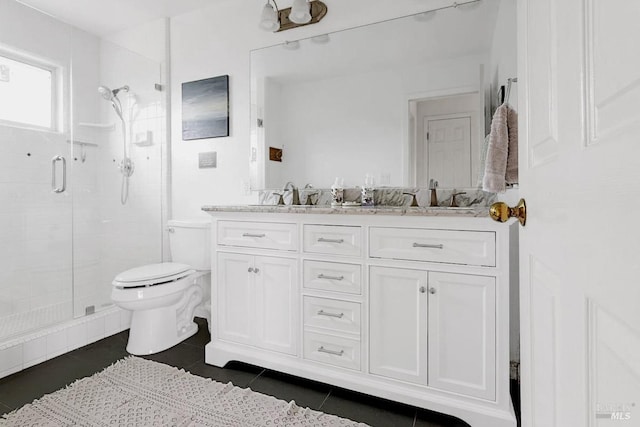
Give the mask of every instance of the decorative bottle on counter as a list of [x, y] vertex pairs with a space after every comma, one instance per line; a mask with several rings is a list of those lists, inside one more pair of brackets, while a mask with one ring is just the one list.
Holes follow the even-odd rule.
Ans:
[[374, 196], [374, 179], [370, 174], [366, 174], [365, 178], [365, 182], [362, 187], [361, 196], [361, 205], [370, 207], [375, 205]]
[[344, 181], [342, 178], [336, 177], [335, 181], [331, 188], [332, 200], [331, 206], [337, 206], [341, 206], [344, 200]]

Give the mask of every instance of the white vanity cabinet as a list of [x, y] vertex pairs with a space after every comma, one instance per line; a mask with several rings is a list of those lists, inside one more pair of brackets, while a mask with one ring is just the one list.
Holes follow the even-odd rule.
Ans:
[[294, 259], [219, 252], [217, 256], [219, 292], [220, 303], [217, 305], [220, 337], [235, 342], [253, 345], [265, 349], [292, 354], [296, 354], [296, 338], [297, 320], [295, 308], [297, 300], [297, 263]]
[[495, 223], [483, 214], [459, 213], [448, 216], [373, 214], [376, 210], [331, 210], [332, 215], [321, 214], [322, 209], [274, 208], [270, 211], [252, 212], [247, 208], [210, 207], [213, 234], [212, 269], [212, 340], [206, 347], [206, 362], [221, 367], [233, 359], [456, 416], [475, 427], [515, 427], [516, 421], [509, 393], [510, 325], [509, 293], [517, 287], [516, 247], [511, 247], [517, 236], [516, 225]]
[[370, 373], [472, 396], [493, 400], [495, 395], [495, 278], [492, 277], [373, 266], [370, 272]]
[[288, 250], [295, 250], [297, 246], [297, 228], [296, 224], [278, 223], [250, 223], [234, 221], [220, 221], [217, 225], [217, 247], [214, 273], [216, 278], [218, 303], [214, 305], [218, 313], [218, 332], [221, 339], [283, 353], [297, 354], [297, 343], [298, 263], [297, 258], [270, 256], [265, 256], [247, 251], [272, 247], [281, 250], [286, 255]]

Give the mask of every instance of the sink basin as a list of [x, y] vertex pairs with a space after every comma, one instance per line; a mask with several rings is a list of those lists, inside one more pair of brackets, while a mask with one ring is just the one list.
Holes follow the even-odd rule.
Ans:
[[473, 210], [478, 207], [452, 207], [442, 206], [432, 207], [428, 206], [420, 207], [398, 206], [375, 206], [379, 209], [396, 210], [403, 210], [407, 209], [412, 210], [440, 210], [444, 211], [449, 210]]
[[[449, 207], [445, 206], [429, 207], [388, 206], [376, 206], [374, 207], [362, 207], [366, 209], [395, 210], [438, 210], [445, 211], [449, 210], [454, 211], [460, 211], [473, 210], [480, 207]], [[333, 206], [325, 205], [272, 205], [250, 204], [246, 207], [274, 208], [291, 209], [331, 209]], [[361, 208], [361, 206], [343, 206], [333, 208], [338, 209], [342, 208], [344, 209]]]
[[306, 205], [274, 205], [254, 204], [249, 204], [245, 206], [251, 207], [255, 207], [276, 208], [317, 208], [330, 207], [328, 206]]
[[478, 208], [476, 207], [454, 207], [440, 206], [434, 207], [426, 207], [427, 209], [440, 210], [472, 210]]

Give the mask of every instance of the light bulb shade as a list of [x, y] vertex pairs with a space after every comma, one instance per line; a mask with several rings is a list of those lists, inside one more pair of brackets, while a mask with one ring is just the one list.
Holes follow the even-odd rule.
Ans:
[[310, 12], [310, 5], [307, 0], [294, 0], [289, 16], [289, 20], [297, 24], [305, 24], [310, 22], [312, 18]]
[[266, 3], [264, 7], [262, 12], [259, 27], [267, 31], [276, 31], [279, 27], [278, 15], [276, 11], [270, 3]]

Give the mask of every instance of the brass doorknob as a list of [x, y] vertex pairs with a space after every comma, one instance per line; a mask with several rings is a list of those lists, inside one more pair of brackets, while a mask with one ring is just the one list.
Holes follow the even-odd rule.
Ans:
[[524, 199], [520, 199], [519, 203], [514, 207], [509, 207], [506, 203], [502, 202], [497, 202], [491, 205], [489, 212], [489, 214], [493, 220], [500, 222], [506, 222], [510, 218], [517, 218], [522, 226], [524, 226], [526, 222], [526, 205]]

